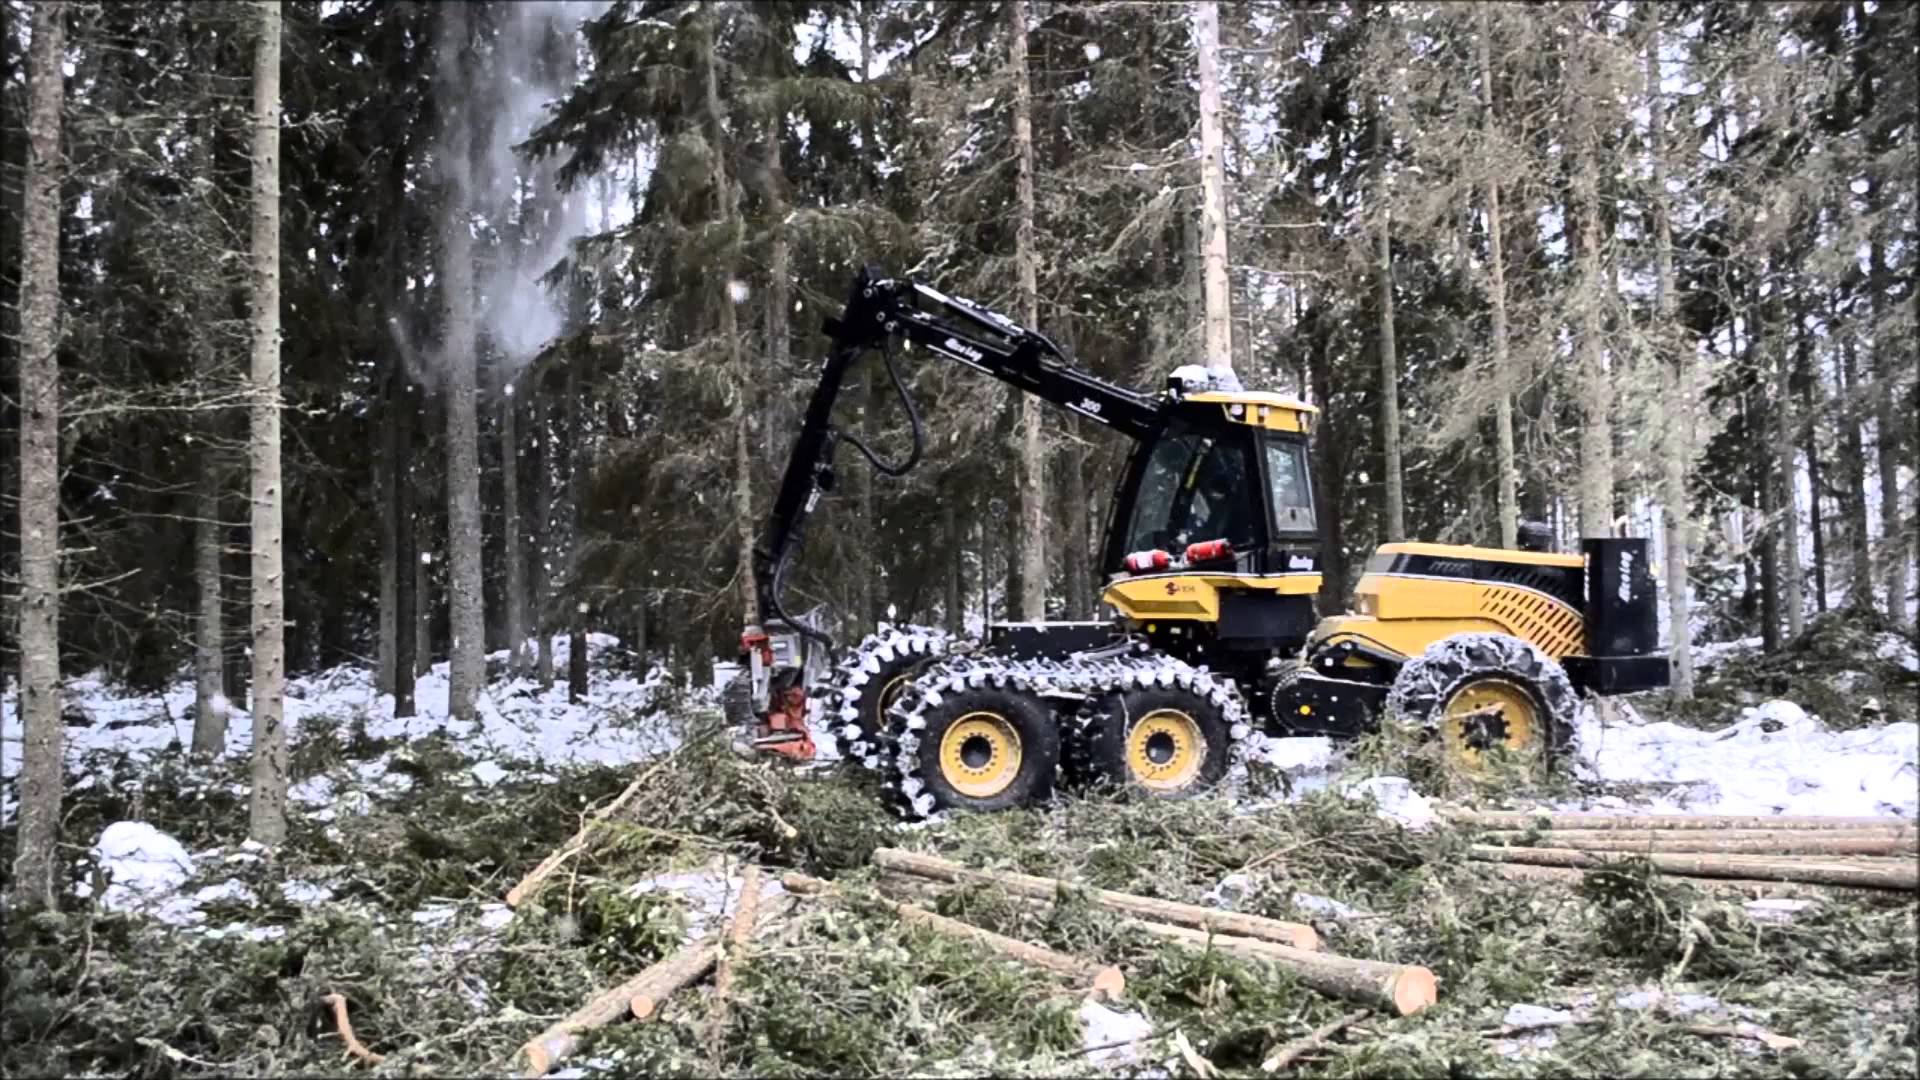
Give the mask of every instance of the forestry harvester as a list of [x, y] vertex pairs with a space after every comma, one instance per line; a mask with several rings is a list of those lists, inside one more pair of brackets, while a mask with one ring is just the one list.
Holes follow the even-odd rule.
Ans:
[[[749, 746], [803, 760], [813, 755], [809, 718], [833, 732], [851, 757], [880, 772], [896, 808], [914, 818], [948, 808], [995, 810], [1045, 799], [1057, 783], [1108, 783], [1171, 799], [1205, 790], [1221, 780], [1248, 734], [1358, 736], [1389, 715], [1433, 733], [1456, 763], [1475, 769], [1491, 749], [1549, 763], [1569, 745], [1579, 694], [1620, 694], [1666, 686], [1669, 660], [1657, 647], [1655, 596], [1643, 538], [1587, 538], [1579, 555], [1548, 552], [1544, 527], [1523, 528], [1523, 550], [1417, 543], [1386, 543], [1370, 559], [1346, 613], [1317, 618], [1321, 544], [1308, 452], [1317, 409], [1192, 365], [1176, 370], [1157, 394], [1116, 386], [1078, 369], [1050, 339], [978, 304], [868, 269], [856, 279], [844, 312], [825, 326], [832, 341], [753, 561], [762, 623], [745, 627], [741, 673], [723, 695]], [[817, 501], [833, 488], [835, 444], [847, 440], [884, 475], [901, 476], [920, 459], [924, 433], [891, 349], [897, 337], [1125, 434], [1136, 443], [1116, 490], [1101, 560], [1107, 621], [987, 624], [979, 640], [956, 640], [932, 629], [893, 627], [867, 638], [814, 686], [805, 675], [828, 636], [784, 612], [781, 583]], [[877, 347], [914, 436], [905, 461], [891, 464], [830, 420], [849, 367]]]

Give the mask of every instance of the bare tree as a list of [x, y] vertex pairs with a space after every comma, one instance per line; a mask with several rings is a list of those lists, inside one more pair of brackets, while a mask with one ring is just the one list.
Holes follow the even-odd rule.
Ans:
[[271, 846], [286, 837], [287, 749], [284, 725], [284, 640], [282, 530], [282, 484], [280, 454], [279, 171], [281, 12], [276, 0], [260, 0], [255, 48], [252, 172], [252, 352], [251, 378], [252, 630], [253, 668], [251, 691], [253, 735], [249, 833], [253, 839]]
[[64, 782], [59, 672], [59, 349], [60, 337], [59, 229], [65, 4], [54, 0], [32, 8], [20, 301], [20, 360], [21, 436], [19, 645], [21, 656], [20, 712], [24, 735], [18, 849], [13, 868], [13, 901], [27, 906], [54, 904], [54, 867]]
[[[1008, 6], [1012, 78], [1014, 82], [1013, 124], [1017, 170], [1015, 240], [1015, 259], [1021, 317], [1029, 326], [1038, 325], [1038, 292], [1034, 232], [1035, 219], [1034, 166], [1026, 0], [1014, 0]], [[1030, 395], [1023, 395], [1020, 408], [1021, 436], [1019, 486], [1022, 525], [1019, 538], [1020, 618], [1031, 621], [1044, 619], [1048, 581], [1047, 570], [1046, 455], [1043, 432], [1042, 404]]]
[[1200, 133], [1201, 137], [1202, 226], [1205, 357], [1208, 367], [1231, 372], [1232, 354], [1229, 263], [1223, 129], [1219, 65], [1220, 42], [1218, 4], [1213, 0], [1199, 0], [1193, 7], [1194, 33], [1198, 55]]

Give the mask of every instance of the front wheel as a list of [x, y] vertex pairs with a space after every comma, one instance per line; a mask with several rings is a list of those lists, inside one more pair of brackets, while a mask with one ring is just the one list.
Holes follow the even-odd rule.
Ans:
[[1442, 639], [1401, 669], [1388, 696], [1387, 715], [1438, 736], [1449, 766], [1469, 774], [1483, 773], [1494, 756], [1514, 757], [1547, 771], [1572, 747], [1578, 699], [1562, 667], [1533, 644], [1504, 634], [1474, 633]]

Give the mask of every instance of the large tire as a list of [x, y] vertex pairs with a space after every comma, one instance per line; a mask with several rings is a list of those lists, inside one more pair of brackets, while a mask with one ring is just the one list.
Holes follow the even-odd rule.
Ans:
[[873, 770], [883, 765], [887, 710], [912, 678], [946, 653], [949, 639], [944, 632], [926, 627], [890, 627], [864, 639], [837, 671], [828, 708], [832, 731], [842, 747], [842, 756]]
[[1175, 687], [1146, 689], [1108, 695], [1078, 735], [1084, 744], [1075, 755], [1092, 783], [1158, 799], [1174, 800], [1192, 797], [1212, 789], [1226, 777], [1233, 753], [1232, 726], [1219, 706], [1201, 694]]
[[[911, 727], [896, 722], [893, 761], [898, 774], [891, 786], [899, 809], [908, 817], [925, 817], [946, 809], [990, 812], [1039, 802], [1051, 797], [1060, 756], [1060, 734], [1048, 705], [1033, 694], [1007, 687], [985, 685], [938, 694], [937, 701], [915, 700]], [[892, 714], [896, 721], [905, 720], [902, 706], [896, 706]]]
[[1532, 643], [1505, 634], [1469, 633], [1443, 639], [1401, 668], [1388, 695], [1386, 715], [1439, 737], [1451, 764], [1477, 772], [1487, 750], [1502, 746], [1508, 753], [1533, 757], [1550, 770], [1572, 746], [1578, 698], [1563, 668]]

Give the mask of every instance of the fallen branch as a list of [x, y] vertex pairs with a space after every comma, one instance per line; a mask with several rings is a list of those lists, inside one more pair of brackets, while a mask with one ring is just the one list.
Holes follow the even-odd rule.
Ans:
[[664, 761], [654, 765], [634, 780], [612, 801], [589, 816], [569, 840], [551, 853], [506, 894], [505, 903], [510, 907], [516, 908], [548, 877], [569, 859], [585, 850], [587, 840], [595, 829], [632, 799], [651, 776], [664, 765]]
[[[1802, 882], [1909, 891], [1920, 890], [1920, 864], [1906, 859], [1881, 859], [1846, 862], [1780, 857], [1654, 852], [1636, 852], [1632, 857], [1645, 859], [1659, 871], [1690, 876]], [[1620, 860], [1620, 853], [1593, 852], [1569, 849], [1500, 847], [1488, 845], [1473, 845], [1468, 856], [1474, 860], [1583, 868], [1605, 867]]]
[[[881, 897], [881, 901], [905, 923], [925, 925], [941, 933], [983, 944], [1011, 959], [1073, 978], [1085, 984], [1090, 991], [1112, 998], [1118, 998], [1125, 990], [1125, 974], [1117, 967], [1102, 965], [1003, 935], [905, 903]], [[783, 876], [782, 884], [792, 892], [804, 894], [837, 892], [832, 883], [797, 874]]]
[[369, 1065], [379, 1065], [384, 1059], [384, 1055], [372, 1051], [359, 1041], [353, 1031], [348, 1015], [346, 998], [338, 993], [329, 993], [321, 1000], [331, 1006], [337, 1029], [346, 1046], [347, 1051], [354, 1057]]
[[1273, 1073], [1285, 1068], [1299, 1058], [1317, 1049], [1339, 1032], [1370, 1015], [1370, 1010], [1363, 1009], [1348, 1014], [1319, 1027], [1305, 1036], [1278, 1049], [1262, 1063], [1261, 1068], [1264, 1072]]
[[694, 944], [686, 946], [619, 985], [598, 995], [581, 1008], [542, 1032], [523, 1046], [522, 1051], [528, 1062], [527, 1077], [540, 1077], [577, 1048], [581, 1032], [606, 1025], [631, 1009], [636, 1016], [650, 1015], [654, 1007], [651, 1003], [643, 1015], [639, 1009], [642, 998], [651, 1002], [676, 989], [706, 974], [716, 964], [722, 935], [714, 933]]
[[[1319, 934], [1309, 925], [1089, 887], [1085, 891], [1097, 907], [1148, 920], [1274, 942], [1307, 951], [1319, 948]], [[874, 853], [873, 864], [883, 869], [956, 884], [990, 884], [1013, 894], [1049, 899], [1074, 886], [1067, 882], [1004, 871], [979, 870], [936, 857], [883, 847]]]
[[1633, 832], [1625, 831], [1553, 831], [1537, 834], [1514, 832], [1493, 833], [1483, 838], [1490, 842], [1508, 845], [1523, 843], [1532, 847], [1602, 851], [1794, 855], [1810, 854], [1888, 856], [1920, 853], [1913, 834], [1902, 835], [1892, 831], [1866, 833], [1787, 830], [1772, 832], [1755, 830], [1738, 832], [1658, 830]]
[[1726, 829], [1805, 830], [1914, 829], [1916, 822], [1900, 817], [1845, 817], [1752, 815], [1618, 814], [1571, 812], [1478, 811], [1440, 807], [1437, 815], [1453, 824], [1504, 830], [1722, 830]]
[[1803, 1045], [1802, 1040], [1777, 1034], [1749, 1023], [1743, 1022], [1731, 1025], [1686, 1024], [1680, 1026], [1680, 1030], [1697, 1035], [1712, 1037], [1746, 1038], [1761, 1042], [1770, 1049], [1777, 1051], [1795, 1049]]

